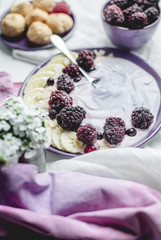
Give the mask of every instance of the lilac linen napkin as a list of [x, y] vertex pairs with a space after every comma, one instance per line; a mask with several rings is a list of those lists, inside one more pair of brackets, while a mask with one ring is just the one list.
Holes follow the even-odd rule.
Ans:
[[0, 173], [0, 203], [0, 237], [11, 237], [14, 239], [31, 239], [35, 240], [40, 239], [54, 239], [54, 237], [61, 239], [77, 239], [110, 240], [136, 240], [140, 239], [153, 240], [160, 240], [161, 232], [161, 194], [158, 192], [146, 186], [134, 182], [97, 177], [79, 173], [47, 173], [37, 174], [37, 170], [35, 166], [26, 164], [16, 164], [13, 168], [7, 169], [2, 169]]
[[4, 100], [6, 98], [10, 96], [17, 96], [20, 86], [23, 83], [13, 83], [10, 74], [9, 74], [5, 72], [0, 72], [0, 102], [1, 104]]

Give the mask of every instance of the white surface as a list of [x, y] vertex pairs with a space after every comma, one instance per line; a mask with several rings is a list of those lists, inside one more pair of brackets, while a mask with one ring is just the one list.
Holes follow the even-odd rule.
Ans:
[[[95, 175], [128, 179], [144, 183], [161, 191], [161, 187], [157, 184], [160, 182], [161, 162], [161, 134], [159, 133], [147, 144], [142, 147], [142, 149], [111, 149], [104, 151], [99, 151], [96, 153], [89, 154], [82, 156], [78, 159], [60, 161], [52, 164], [51, 161], [61, 159], [61, 156], [57, 156], [47, 152], [48, 166], [48, 171], [77, 171]], [[107, 0], [67, 0], [76, 16], [76, 28], [72, 37], [67, 41], [67, 45], [70, 49], [79, 48], [113, 46], [105, 35], [101, 21], [100, 14], [102, 6]], [[0, 71], [8, 71], [12, 76], [14, 82], [23, 82], [26, 77], [35, 66], [26, 62], [22, 62], [13, 58], [12, 55], [12, 50], [0, 42]], [[161, 47], [160, 43], [161, 35], [161, 24], [152, 40], [139, 50], [134, 52], [136, 54], [150, 62], [161, 74]], [[11, 5], [15, 1], [7, 0], [1, 0], [1, 13]], [[44, 58], [43, 50], [38, 58]], [[45, 51], [45, 52], [45, 54], [49, 51], [49, 56], [52, 50]]]

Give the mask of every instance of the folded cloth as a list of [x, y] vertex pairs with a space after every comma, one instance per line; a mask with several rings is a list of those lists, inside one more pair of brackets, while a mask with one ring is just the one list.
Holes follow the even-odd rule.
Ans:
[[121, 180], [117, 180], [77, 173], [49, 173], [37, 174], [36, 166], [25, 164], [18, 164], [10, 169], [1, 169], [0, 176], [0, 202], [4, 205], [0, 205], [0, 237], [12, 237], [12, 239], [21, 239], [25, 236], [30, 239], [52, 239], [54, 237], [65, 240], [70, 239], [117, 240], [136, 240], [140, 239], [153, 240], [160, 240], [161, 232], [161, 220], [160, 216], [161, 208], [161, 193], [158, 192], [146, 186], [133, 182]]
[[[101, 150], [79, 156], [71, 159], [67, 159], [61, 160], [54, 162], [47, 162], [47, 171], [49, 172], [53, 171], [54, 172], [76, 172], [83, 173], [96, 176], [112, 178], [129, 180], [144, 184], [161, 192], [161, 181], [158, 179], [161, 179], [161, 151], [155, 147], [154, 149], [147, 146], [144, 148], [115, 148], [107, 150]], [[156, 142], [160, 143], [159, 136], [161, 140], [161, 135], [156, 136]], [[155, 144], [155, 138], [154, 140], [154, 146]]]
[[60, 53], [60, 51], [54, 48], [48, 48], [50, 49], [42, 50], [30, 51], [26, 51], [15, 49], [12, 50], [12, 53], [13, 57], [21, 61], [25, 61], [36, 65], [43, 62], [44, 61], [49, 58], [50, 58], [56, 54]]
[[19, 89], [22, 83], [13, 83], [12, 80], [11, 75], [5, 72], [0, 72], [0, 102], [1, 104], [4, 100], [6, 98], [10, 96], [17, 96]]

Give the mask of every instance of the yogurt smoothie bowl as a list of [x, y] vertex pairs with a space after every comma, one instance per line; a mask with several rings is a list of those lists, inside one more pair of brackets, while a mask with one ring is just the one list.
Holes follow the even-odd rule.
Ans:
[[131, 146], [145, 137], [152, 128], [156, 118], [160, 104], [160, 92], [158, 87], [152, 76], [143, 69], [128, 60], [113, 56], [112, 54], [104, 55], [104, 50], [81, 50], [80, 52], [71, 52], [80, 66], [92, 76], [100, 79], [96, 87], [91, 86], [85, 78], [81, 74], [77, 66], [69, 61], [64, 55], [57, 55], [35, 73], [28, 81], [24, 91], [24, 102], [28, 105], [35, 105], [41, 107], [49, 113], [46, 119], [46, 127], [51, 140], [52, 146], [57, 149], [70, 153], [87, 153], [95, 150], [106, 149], [113, 147], [126, 147]]

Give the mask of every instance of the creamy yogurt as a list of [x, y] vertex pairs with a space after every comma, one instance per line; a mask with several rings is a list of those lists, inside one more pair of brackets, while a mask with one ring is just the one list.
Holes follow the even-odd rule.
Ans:
[[97, 131], [103, 132], [103, 128], [105, 121], [107, 117], [118, 117], [122, 118], [125, 122], [127, 129], [132, 127], [131, 122], [131, 114], [135, 107], [145, 107], [149, 109], [154, 116], [154, 121], [152, 125], [147, 130], [143, 130], [137, 129], [137, 135], [134, 137], [130, 137], [126, 135], [121, 143], [116, 146], [121, 147], [130, 146], [136, 143], [145, 137], [151, 129], [156, 119], [160, 104], [160, 92], [157, 84], [155, 80], [151, 75], [134, 63], [122, 58], [109, 57], [105, 57], [102, 61], [96, 65], [96, 70], [92, 71], [90, 75], [101, 80], [99, 82], [96, 88], [90, 85], [86, 79], [82, 77], [82, 80], [76, 84], [75, 90], [70, 94], [73, 98], [73, 105], [80, 105], [85, 109], [87, 113], [85, 118], [82, 124], [89, 123], [96, 127]]

